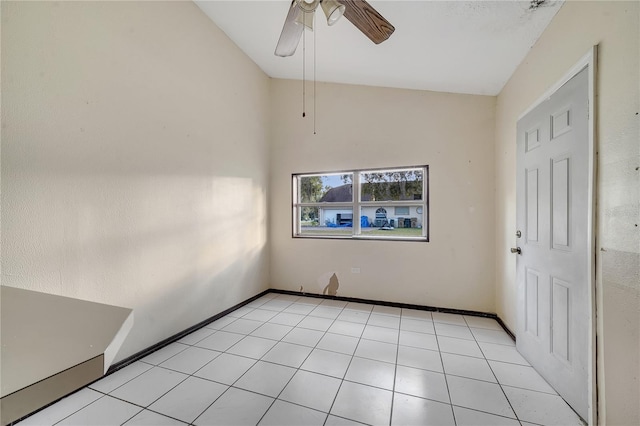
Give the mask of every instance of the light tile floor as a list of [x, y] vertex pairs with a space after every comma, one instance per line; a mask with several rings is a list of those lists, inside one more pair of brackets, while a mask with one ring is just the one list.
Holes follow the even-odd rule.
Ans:
[[582, 425], [581, 421], [571, 409], [517, 352], [513, 342], [493, 319], [344, 302], [270, 293], [193, 333], [114, 373], [23, 421], [20, 425], [210, 425], [518, 425]]

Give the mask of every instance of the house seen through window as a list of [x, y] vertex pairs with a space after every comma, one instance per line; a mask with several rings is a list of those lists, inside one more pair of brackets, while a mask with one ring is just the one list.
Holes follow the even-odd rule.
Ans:
[[362, 170], [323, 173], [293, 174], [293, 237], [383, 239], [428, 241], [428, 166]]

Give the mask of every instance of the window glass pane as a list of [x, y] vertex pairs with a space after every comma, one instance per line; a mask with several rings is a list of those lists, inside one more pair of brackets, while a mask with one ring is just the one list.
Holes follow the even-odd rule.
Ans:
[[365, 202], [372, 201], [381, 201], [422, 200], [423, 174], [421, 167], [414, 169], [403, 169], [389, 170], [367, 171], [360, 172], [361, 189], [361, 201]]
[[417, 213], [422, 210], [422, 205], [402, 206], [402, 209], [407, 209], [409, 213], [402, 215], [398, 215], [397, 211], [401, 207], [387, 206], [383, 206], [362, 206], [360, 210], [361, 236], [368, 236], [409, 237], [421, 237], [423, 233], [424, 218], [422, 213]]
[[[428, 229], [427, 188], [422, 187], [427, 184], [428, 170], [427, 166], [423, 167], [394, 168], [374, 170], [356, 170], [349, 172], [341, 172], [302, 174], [294, 174], [293, 188], [294, 236], [305, 237], [319, 237], [391, 239], [400, 239], [428, 241]], [[357, 175], [360, 187], [354, 187], [354, 179]]]
[[305, 203], [328, 202], [353, 202], [352, 177], [352, 173], [345, 173], [343, 174], [333, 174], [306, 176], [301, 176], [299, 181], [300, 193], [300, 202]]
[[353, 209], [349, 208], [334, 208], [312, 207], [302, 207], [300, 210], [300, 235], [351, 236], [353, 231]]
[[408, 216], [409, 214], [409, 207], [405, 206], [401, 207], [395, 207], [394, 211], [395, 215], [404, 215]]

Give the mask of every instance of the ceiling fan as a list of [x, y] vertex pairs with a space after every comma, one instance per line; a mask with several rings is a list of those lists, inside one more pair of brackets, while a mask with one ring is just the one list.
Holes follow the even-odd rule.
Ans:
[[379, 44], [389, 38], [395, 29], [386, 19], [364, 0], [292, 0], [275, 52], [277, 56], [286, 57], [294, 54], [305, 27], [313, 30], [313, 17], [318, 5], [321, 6], [326, 16], [328, 25], [333, 25], [343, 15], [363, 33], [375, 43]]

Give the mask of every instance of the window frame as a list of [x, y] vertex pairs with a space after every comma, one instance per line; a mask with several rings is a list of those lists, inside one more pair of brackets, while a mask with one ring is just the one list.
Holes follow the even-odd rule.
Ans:
[[[304, 173], [293, 173], [291, 190], [292, 200], [292, 238], [313, 239], [363, 240], [368, 241], [374, 240], [395, 241], [429, 242], [429, 224], [430, 220], [429, 209], [429, 165], [419, 165], [417, 166], [396, 166], [392, 167], [357, 169]], [[360, 178], [360, 173], [401, 171], [411, 169], [422, 169], [423, 176], [422, 183], [422, 200], [361, 201], [362, 189]], [[396, 236], [362, 235], [360, 218], [363, 207], [385, 208], [389, 213], [391, 207], [422, 207], [422, 232], [420, 236]], [[302, 196], [299, 182], [301, 178], [318, 176], [335, 175], [352, 173], [352, 202], [300, 202]], [[301, 210], [306, 207], [319, 208], [352, 209], [353, 213], [352, 235], [330, 235], [302, 234], [301, 229]]]

